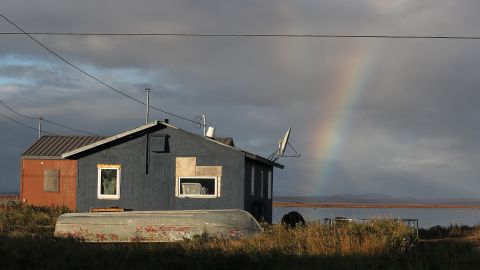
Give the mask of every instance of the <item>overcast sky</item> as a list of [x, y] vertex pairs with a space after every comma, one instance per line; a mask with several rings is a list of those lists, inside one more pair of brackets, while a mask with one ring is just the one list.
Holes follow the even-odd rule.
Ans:
[[[480, 40], [328, 38], [229, 37], [157, 37], [39, 36], [38, 39], [57, 53], [110, 84], [136, 98], [143, 100], [145, 87], [152, 88], [151, 103], [155, 106], [192, 119], [205, 113], [219, 136], [233, 136], [238, 147], [266, 156], [271, 154], [287, 128], [292, 128], [291, 144], [302, 154], [301, 159], [285, 158], [279, 161], [287, 166], [284, 170], [275, 170], [274, 195], [329, 195], [341, 193], [384, 193], [393, 195], [435, 198], [480, 198]], [[2, 0], [1, 12], [28, 32], [174, 33], [227, 34], [319, 34], [358, 35], [480, 35], [480, 1], [474, 0], [408, 0], [250, 1], [145, 0], [129, 1]], [[26, 115], [39, 116], [80, 129], [103, 135], [112, 135], [143, 124], [144, 107], [112, 91], [70, 67], [23, 35], [0, 35], [0, 100]], [[19, 155], [38, 138], [35, 132], [0, 116], [0, 191], [17, 191], [19, 187]], [[190, 123], [153, 111], [151, 119], [169, 118], [173, 125], [200, 134]], [[19, 117], [0, 105], [0, 112], [33, 127], [38, 123]], [[75, 132], [45, 124], [44, 129], [59, 134], [71, 134]], [[0, 32], [19, 32], [9, 24], [0, 18]]]

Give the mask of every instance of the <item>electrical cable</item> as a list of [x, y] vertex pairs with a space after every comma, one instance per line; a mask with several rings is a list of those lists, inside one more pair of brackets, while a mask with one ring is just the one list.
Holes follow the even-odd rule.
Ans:
[[46, 119], [42, 117], [41, 120], [42, 120], [48, 123], [65, 128], [82, 133], [94, 136], [100, 136], [100, 135], [93, 133], [81, 130], [67, 126], [63, 124], [57, 123], [50, 120]]
[[16, 111], [7, 105], [1, 100], [0, 99], [0, 104], [1, 104], [9, 110], [14, 113], [22, 117], [33, 120], [37, 120], [40, 118], [38, 117], [32, 117], [24, 115]]
[[[89, 73], [83, 69], [77, 66], [65, 58], [61, 56], [49, 48], [34, 37], [30, 34], [25, 31], [20, 27], [8, 18], [1, 13], [0, 16], [13, 26], [40, 46], [61, 60], [65, 63], [72, 67], [86, 76], [96, 81], [106, 87], [125, 97], [130, 99], [136, 102], [146, 106], [146, 103], [127, 94], [119, 90]], [[194, 123], [194, 120], [166, 111], [154, 106], [148, 106], [151, 108], [158, 111], [177, 118]]]
[[[480, 36], [462, 36], [440, 35], [350, 35], [328, 34], [224, 34], [220, 33], [214, 34], [186, 33], [84, 33], [62, 32], [26, 32], [20, 27], [1, 13], [1, 17], [21, 32], [0, 32], [0, 35], [25, 35], [31, 39], [40, 46], [61, 60], [86, 76], [96, 81], [106, 87], [125, 97], [143, 105], [148, 104], [121, 91], [101, 80], [71, 62], [58, 54], [31, 35], [77, 36], [167, 36], [190, 37], [263, 37], [286, 38], [368, 38], [391, 39], [443, 39], [466, 40], [480, 40]], [[195, 127], [204, 125], [198, 121], [169, 112], [154, 106], [150, 106], [150, 108], [174, 117], [191, 122]], [[78, 130], [44, 119], [47, 122], [66, 128], [84, 133], [95, 135], [91, 133]], [[19, 114], [20, 115], [30, 119], [32, 118]]]
[[82, 32], [78, 33], [70, 32], [27, 32], [23, 33], [13, 32], [0, 32], [0, 35], [21, 35], [25, 34], [30, 35], [42, 35], [65, 36], [166, 36], [189, 37], [263, 37], [286, 38], [369, 38], [392, 39], [445, 39], [468, 40], [480, 40], [480, 36], [465, 36], [443, 35], [362, 35], [348, 34], [344, 35], [338, 34], [224, 34], [220, 33], [216, 34], [186, 33], [94, 33]]
[[66, 125], [55, 122], [42, 117], [33, 117], [25, 115], [15, 110], [6, 104], [1, 100], [0, 99], [0, 104], [1, 104], [9, 110], [14, 113], [22, 117], [33, 120], [41, 120], [54, 125], [68, 129], [82, 133], [91, 135], [95, 136], [99, 136], [100, 135], [96, 134], [78, 129], [70, 127]]
[[[0, 112], [0, 116], [4, 117], [4, 118], [16, 123], [24, 127], [38, 131], [40, 130], [37, 128], [32, 127], [23, 123], [12, 118]], [[43, 130], [40, 131], [43, 133], [44, 133], [52, 135], [56, 135], [56, 134]]]

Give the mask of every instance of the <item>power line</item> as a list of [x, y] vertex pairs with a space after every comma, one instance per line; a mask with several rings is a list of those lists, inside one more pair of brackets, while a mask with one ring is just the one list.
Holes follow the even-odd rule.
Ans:
[[[125, 97], [143, 105], [147, 105], [146, 103], [127, 94], [119, 90], [107, 83], [98, 78], [81, 68], [77, 66], [65, 58], [61, 56], [49, 48], [34, 37], [30, 34], [25, 31], [20, 27], [12, 21], [2, 14], [0, 16], [17, 29], [22, 32], [17, 34], [24, 34], [40, 46], [46, 50], [65, 63], [72, 67], [86, 76], [96, 81], [106, 87]], [[194, 123], [194, 120], [166, 111], [154, 106], [148, 106], [151, 108], [158, 111], [174, 117]]]
[[0, 104], [1, 104], [9, 110], [14, 113], [22, 117], [33, 120], [41, 120], [54, 125], [68, 129], [78, 132], [95, 136], [99, 136], [99, 135], [89, 132], [74, 128], [68, 126], [63, 124], [52, 121], [42, 117], [33, 117], [25, 115], [15, 110], [6, 104], [1, 100], [0, 99]]
[[[39, 131], [39, 129], [37, 128], [32, 127], [23, 123], [12, 118], [0, 112], [0, 116], [4, 117], [4, 118], [16, 123], [24, 127], [35, 130], [35, 131]], [[57, 135], [55, 134], [50, 132], [44, 131], [46, 130], [41, 130], [42, 133], [44, 133], [52, 135]]]
[[37, 120], [40, 118], [38, 117], [33, 117], [27, 116], [16, 111], [7, 105], [1, 100], [0, 99], [0, 104], [1, 104], [9, 110], [14, 113], [22, 117], [33, 120]]
[[77, 32], [26, 32], [22, 33], [14, 32], [0, 32], [0, 35], [21, 35], [25, 34], [30, 35], [39, 35], [62, 36], [166, 36], [189, 37], [262, 37], [285, 38], [367, 38], [390, 39], [444, 39], [467, 40], [480, 40], [480, 36], [467, 36], [445, 35], [353, 35], [345, 34], [347, 35], [335, 34], [229, 34], [217, 33], [212, 34], [190, 33], [99, 33]]
[[48, 123], [65, 128], [75, 131], [95, 136], [100, 136], [100, 135], [93, 133], [77, 129], [70, 127], [66, 125], [54, 122], [50, 120], [46, 119], [42, 117], [41, 120], [42, 120]]

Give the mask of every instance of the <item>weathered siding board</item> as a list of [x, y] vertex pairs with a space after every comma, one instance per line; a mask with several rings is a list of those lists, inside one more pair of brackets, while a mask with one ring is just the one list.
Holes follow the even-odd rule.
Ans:
[[[207, 140], [194, 134], [168, 127], [149, 131], [151, 136], [168, 135], [168, 153], [161, 153], [149, 152], [149, 164], [148, 175], [146, 171], [146, 134], [140, 134], [93, 150], [86, 154], [79, 157], [78, 190], [77, 204], [80, 211], [87, 211], [92, 207], [109, 207], [116, 206], [136, 210], [160, 210], [164, 209], [177, 210], [200, 209], [223, 209], [234, 208], [243, 209], [244, 175], [243, 170], [245, 159], [243, 153]], [[175, 196], [175, 157], [196, 157], [196, 166], [222, 166], [221, 193], [220, 198], [179, 198]], [[103, 200], [97, 199], [97, 164], [121, 164], [120, 200]]]

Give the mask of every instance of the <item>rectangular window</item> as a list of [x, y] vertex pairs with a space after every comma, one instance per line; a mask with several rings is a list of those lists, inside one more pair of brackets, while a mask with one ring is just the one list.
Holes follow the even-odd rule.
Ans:
[[267, 184], [268, 186], [267, 185], [268, 191], [268, 199], [272, 199], [272, 172], [270, 169], [268, 172], [268, 180]]
[[260, 198], [263, 199], [264, 195], [264, 172], [262, 171], [260, 171]]
[[59, 192], [59, 179], [60, 171], [55, 169], [45, 169], [44, 172], [44, 192]]
[[120, 199], [120, 189], [121, 169], [121, 165], [110, 165], [100, 164], [97, 165], [98, 171], [98, 178], [97, 195], [98, 199]]
[[179, 196], [180, 197], [207, 198], [213, 198], [218, 197], [219, 192], [218, 185], [219, 177], [209, 176], [196, 176], [194, 177], [178, 177], [177, 182], [178, 180]]
[[252, 165], [251, 170], [251, 195], [255, 195], [255, 180], [254, 182], [255, 176], [255, 167], [256, 166]]

